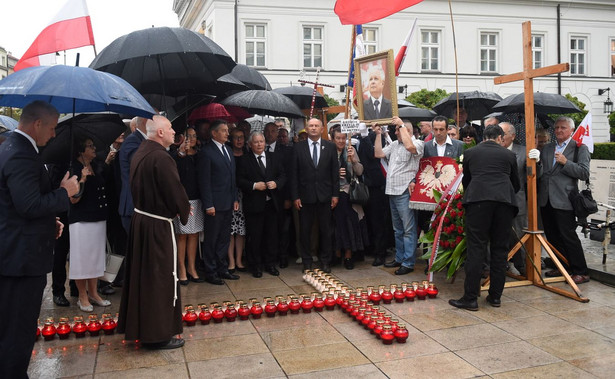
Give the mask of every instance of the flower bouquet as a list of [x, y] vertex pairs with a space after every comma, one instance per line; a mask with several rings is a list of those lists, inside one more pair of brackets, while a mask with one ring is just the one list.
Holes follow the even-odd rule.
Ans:
[[429, 272], [437, 272], [447, 269], [447, 279], [452, 278], [466, 260], [466, 242], [464, 226], [465, 222], [465, 212], [462, 203], [463, 194], [461, 189], [443, 196], [443, 194], [434, 190], [434, 197], [438, 203], [435, 209], [430, 226], [429, 231], [422, 236], [419, 241], [423, 243], [428, 243], [431, 247], [427, 253], [420, 258], [429, 260]]

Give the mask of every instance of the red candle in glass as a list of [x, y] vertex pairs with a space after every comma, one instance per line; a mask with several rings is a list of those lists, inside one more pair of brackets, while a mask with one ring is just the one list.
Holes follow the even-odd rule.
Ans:
[[349, 296], [345, 296], [342, 302], [341, 306], [342, 310], [344, 313], [348, 313], [348, 309], [350, 305], [350, 303]]
[[343, 304], [345, 299], [345, 295], [343, 295], [337, 291], [336, 290], [337, 296], [335, 299], [336, 304], [342, 307]]
[[300, 309], [301, 309], [301, 304], [298, 299], [299, 298], [294, 297], [290, 299], [292, 300], [291, 301], [289, 305], [288, 304], [291, 314], [298, 314]]
[[409, 285], [405, 291], [405, 293], [406, 299], [409, 301], [414, 301], [415, 297], [416, 297], [416, 293], [413, 287]]
[[394, 295], [394, 298], [397, 303], [403, 303], [406, 297], [406, 296], [402, 290], [401, 288], [397, 288], [393, 295]]
[[393, 295], [388, 288], [385, 288], [381, 296], [382, 301], [386, 304], [390, 304], [393, 298]]
[[90, 336], [98, 336], [100, 331], [102, 328], [102, 326], [98, 319], [97, 315], [93, 314], [90, 314], [88, 318], [89, 318], [89, 322], [87, 326], [87, 329], [90, 334]]
[[394, 335], [398, 343], [406, 343], [406, 341], [409, 335], [409, 333], [406, 328], [404, 324], [399, 324], [398, 323], [397, 328], [394, 332]]
[[59, 323], [56, 329], [56, 333], [57, 333], [60, 339], [67, 339], [69, 336], [71, 332], [71, 328], [69, 324], [68, 323], [68, 318], [66, 317], [62, 317], [59, 319]]
[[224, 318], [224, 313], [221, 308], [220, 306], [215, 306], [213, 310], [211, 312], [211, 316], [213, 319], [215, 324], [216, 323], [222, 323], [222, 322]]
[[323, 300], [321, 295], [316, 295], [316, 296], [313, 302], [314, 309], [318, 312], [322, 312], [325, 306], [325, 301]]
[[82, 316], [76, 316], [75, 318], [74, 316], [73, 332], [75, 333], [76, 337], [77, 338], [81, 338], [85, 337], [85, 334], [87, 330], [87, 327], [84, 321]]
[[305, 313], [311, 313], [311, 309], [313, 308], [313, 303], [310, 297], [305, 296], [304, 295], [303, 300], [301, 303], [301, 308], [304, 314]]
[[277, 305], [277, 312], [278, 312], [280, 316], [286, 316], [289, 310], [289, 306], [288, 302], [284, 299], [280, 299]]
[[437, 288], [433, 282], [430, 282], [428, 287], [427, 290], [426, 290], [429, 297], [430, 298], [436, 298], [436, 297], [439, 292]]
[[[399, 320], [395, 319], [391, 319], [390, 318], [389, 323], [391, 326], [393, 332], [395, 332], [398, 327]], [[387, 323], [385, 320], [385, 324]]]
[[265, 306], [264, 310], [268, 318], [269, 317], [274, 317], [277, 311], [277, 307], [274, 302], [275, 301], [269, 300]]
[[255, 319], [260, 319], [263, 312], [263, 309], [259, 302], [254, 302], [252, 307], [251, 308], [251, 314], [254, 320]]
[[199, 304], [200, 312], [198, 316], [200, 321], [202, 325], [207, 325], [209, 324], [212, 317], [210, 312], [208, 306], [204, 304]]
[[371, 292], [368, 297], [371, 302], [376, 305], [380, 305], [379, 304], [381, 300], [381, 296], [379, 292], [377, 291], [371, 291]]
[[45, 320], [44, 326], [41, 332], [43, 336], [45, 341], [49, 341], [54, 339], [56, 334], [56, 327], [55, 327], [53, 318], [50, 317]]
[[336, 305], [336, 301], [333, 294], [328, 294], [325, 300], [324, 299], [324, 304], [327, 310], [329, 311], [334, 310]]
[[377, 320], [375, 325], [372, 331], [376, 336], [379, 340], [381, 338], [380, 336], [383, 330], [384, 325], [384, 321], [382, 320]]
[[361, 324], [363, 319], [364, 319], [365, 315], [365, 309], [366, 308], [360, 307], [357, 312], [355, 316], [355, 320], [360, 324]]
[[391, 327], [392, 326], [384, 324], [386, 325], [383, 325], [383, 329], [380, 335], [381, 341], [382, 339], [383, 344], [388, 345], [392, 344], [392, 343], [395, 338], [393, 331], [392, 332]]
[[197, 320], [198, 320], [198, 316], [195, 311], [192, 305], [187, 305], [185, 308], [186, 312], [183, 317], [185, 322], [187, 326], [193, 326], [195, 325]]
[[102, 316], [103, 318], [102, 329], [104, 334], [106, 335], [110, 335], [114, 334], [114, 332], [117, 326], [116, 322], [111, 314], [106, 314]]
[[372, 318], [372, 312], [367, 310], [364, 312], [364, 316], [361, 322], [365, 329], [369, 329], [369, 323], [371, 322]]
[[243, 303], [241, 303], [238, 310], [237, 309], [238, 315], [240, 320], [248, 320], [249, 317], [251, 313], [250, 309], [247, 304]]
[[228, 323], [229, 322], [233, 322], [235, 321], [238, 314], [237, 310], [235, 308], [234, 304], [230, 303], [232, 304], [228, 304], [224, 312], [224, 315]]
[[427, 292], [425, 288], [421, 286], [419, 286], [416, 290], [416, 295], [419, 300], [425, 300], [426, 296], [427, 296]]

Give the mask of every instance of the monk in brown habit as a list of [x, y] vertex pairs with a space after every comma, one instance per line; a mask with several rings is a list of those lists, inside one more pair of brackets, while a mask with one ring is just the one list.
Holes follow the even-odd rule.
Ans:
[[174, 141], [175, 133], [168, 119], [162, 116], [155, 115], [146, 125], [148, 139], [143, 142], [135, 153], [131, 163], [130, 176], [131, 190], [135, 208], [130, 231], [128, 252], [126, 258], [126, 274], [120, 308], [118, 331], [125, 333], [126, 340], [140, 340], [143, 346], [154, 349], [174, 349], [184, 345], [184, 340], [173, 336], [182, 333], [182, 316], [177, 271], [177, 251], [172, 223], [172, 219], [178, 215], [183, 225], [187, 222], [190, 211], [189, 199], [180, 181], [175, 162], [166, 150]]

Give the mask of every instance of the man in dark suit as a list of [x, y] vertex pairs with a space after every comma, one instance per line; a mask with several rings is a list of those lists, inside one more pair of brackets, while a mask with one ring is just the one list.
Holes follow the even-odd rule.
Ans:
[[201, 199], [205, 213], [204, 227], [205, 233], [205, 240], [203, 244], [203, 248], [205, 271], [205, 280], [211, 284], [224, 285], [223, 279], [235, 280], [240, 279], [238, 275], [231, 274], [228, 270], [228, 250], [230, 242], [232, 215], [233, 211], [239, 209], [238, 196], [236, 184], [236, 172], [235, 159], [232, 152], [225, 144], [228, 139], [229, 132], [227, 122], [220, 120], [216, 120], [210, 126], [211, 140], [204, 146], [199, 155], [197, 173]]
[[134, 208], [130, 186], [130, 164], [134, 153], [139, 147], [143, 141], [147, 139], [146, 132], [146, 125], [147, 119], [140, 117], [135, 117], [131, 122], [131, 130], [134, 124], [133, 133], [126, 137], [119, 152], [119, 161], [121, 177], [121, 189], [119, 201], [119, 206], [118, 210], [121, 218], [122, 225], [128, 235], [130, 231], [131, 218], [134, 212]]
[[295, 208], [299, 211], [302, 261], [304, 270], [312, 269], [312, 257], [309, 252], [310, 244], [310, 233], [314, 220], [318, 217], [322, 270], [326, 272], [331, 272], [330, 266], [332, 246], [332, 228], [331, 223], [332, 211], [338, 203], [339, 183], [339, 167], [336, 148], [334, 144], [321, 138], [323, 130], [323, 124], [319, 119], [313, 118], [308, 121], [306, 128], [308, 140], [297, 142], [294, 147], [291, 171], [291, 193]]
[[264, 265], [265, 272], [278, 277], [279, 273], [275, 266], [278, 256], [278, 213], [283, 207], [283, 199], [281, 191], [287, 181], [279, 156], [273, 153], [265, 152], [265, 138], [261, 132], [252, 132], [249, 141], [251, 151], [243, 156], [238, 161], [237, 182], [243, 194], [243, 210], [246, 220], [247, 242], [247, 257], [254, 277], [261, 278]]
[[368, 85], [370, 96], [363, 104], [364, 119], [366, 120], [383, 119], [392, 118], [392, 104], [390, 99], [386, 99], [383, 95], [385, 75], [384, 71], [381, 66], [372, 65], [369, 69], [367, 73], [369, 80]]
[[500, 299], [504, 286], [510, 235], [513, 219], [518, 210], [516, 204], [516, 194], [519, 190], [520, 185], [515, 154], [501, 146], [501, 141], [504, 134], [500, 126], [490, 126], [485, 129], [483, 142], [473, 148], [466, 150], [464, 155], [462, 184], [465, 191], [463, 201], [466, 214], [466, 221], [465, 225], [467, 245], [467, 258], [465, 266], [464, 296], [457, 300], [451, 299], [448, 303], [455, 307], [474, 311], [478, 310], [477, 298], [480, 291], [480, 283], [483, 263], [488, 253], [491, 257], [490, 272], [491, 283], [486, 301], [494, 307], [500, 307]]
[[53, 189], [48, 173], [39, 155], [38, 146], [45, 146], [50, 138], [54, 137], [59, 114], [53, 106], [41, 101], [36, 101], [24, 107], [18, 127], [0, 147], [0, 233], [2, 240], [0, 247], [0, 329], [0, 378], [27, 378], [27, 370], [33, 347], [37, 321], [39, 315], [43, 292], [46, 285], [46, 274], [52, 270], [54, 241], [62, 234], [63, 224], [55, 217], [58, 213], [67, 211], [70, 206], [69, 198], [78, 192], [79, 185], [75, 176], [70, 177], [67, 171], [58, 189]]
[[[540, 206], [546, 237], [553, 245], [568, 261], [568, 268], [575, 283], [580, 284], [589, 281], [588, 270], [582, 245], [575, 231], [577, 226], [575, 215], [568, 196], [571, 190], [578, 190], [578, 180], [586, 181], [589, 177], [590, 156], [587, 146], [579, 145], [576, 160], [575, 159], [576, 142], [570, 138], [574, 130], [574, 121], [567, 117], [560, 117], [556, 121], [554, 126], [556, 141], [546, 144], [542, 150], [540, 157], [543, 169], [538, 188], [538, 205]], [[545, 273], [546, 276], [560, 276], [559, 270], [553, 270]], [[541, 172], [537, 168], [537, 173]]]

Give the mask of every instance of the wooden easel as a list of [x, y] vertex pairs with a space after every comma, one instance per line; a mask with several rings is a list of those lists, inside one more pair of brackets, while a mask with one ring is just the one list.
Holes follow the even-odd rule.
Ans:
[[[513, 287], [527, 285], [533, 285], [581, 302], [586, 302], [590, 300], [583, 297], [581, 292], [562, 265], [558, 257], [567, 264], [566, 259], [549, 243], [538, 229], [537, 218], [537, 205], [536, 162], [532, 159], [528, 159], [526, 168], [527, 178], [528, 216], [528, 228], [520, 240], [511, 250], [508, 255], [509, 261], [524, 244], [528, 253], [526, 261], [526, 277], [515, 276], [521, 281], [507, 283], [506, 287]], [[524, 80], [525, 106], [526, 148], [526, 157], [530, 150], [535, 148], [535, 124], [534, 101], [533, 78], [569, 71], [569, 64], [567, 63], [533, 69], [532, 55], [531, 22], [527, 21], [522, 24], [523, 36], [523, 71], [517, 73], [494, 78], [494, 84], [500, 84]], [[559, 278], [553, 278], [543, 279], [541, 275], [541, 245], [545, 249], [566, 281], [575, 293], [546, 284], [563, 280]]]

